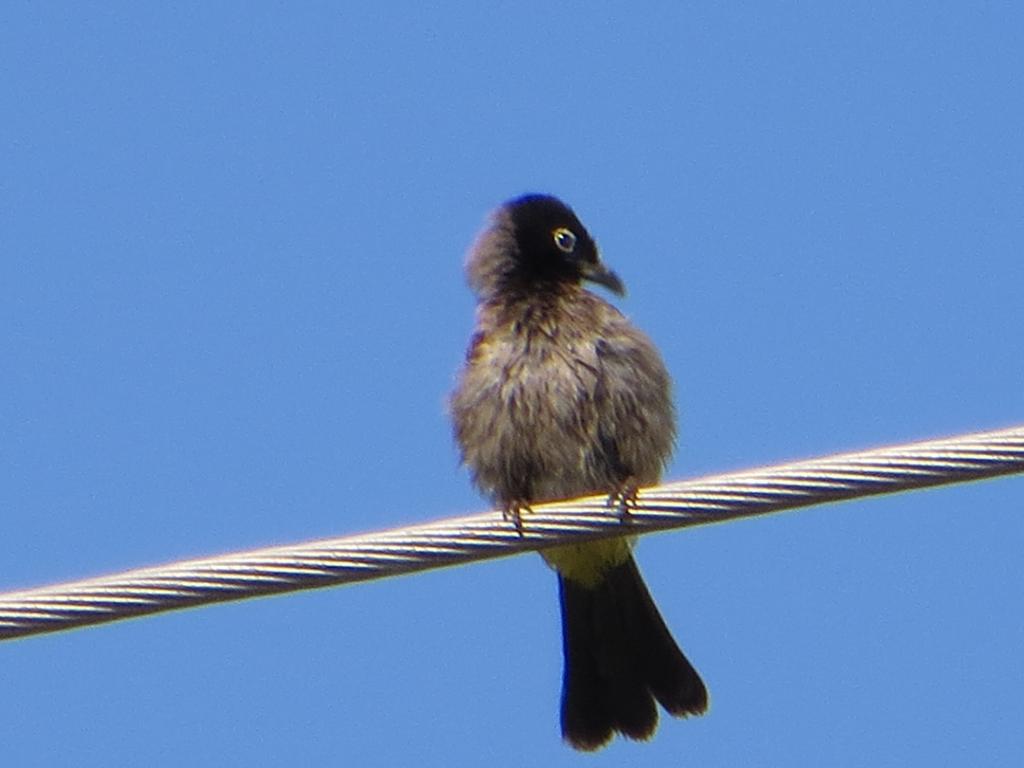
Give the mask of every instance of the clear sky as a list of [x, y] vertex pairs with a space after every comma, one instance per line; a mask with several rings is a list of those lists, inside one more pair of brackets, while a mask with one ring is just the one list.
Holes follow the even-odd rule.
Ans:
[[[682, 431], [671, 479], [895, 442], [1024, 423], [1024, 78], [1024, 9], [1013, 3], [738, 3], [5, 3], [0, 20], [0, 590], [30, 586], [207, 554], [387, 527], [484, 509], [457, 462], [444, 405], [472, 326], [473, 301], [462, 276], [462, 256], [492, 206], [527, 190], [557, 193], [573, 205], [630, 291], [618, 305], [656, 340], [675, 379]], [[665, 617], [712, 691], [706, 718], [664, 722], [651, 744], [618, 743], [588, 759], [560, 744], [557, 715], [561, 662], [555, 578], [535, 555], [356, 586], [204, 608], [0, 645], [0, 740], [5, 765], [294, 765], [539, 766], [1018, 765], [1024, 748], [1024, 478], [1008, 478], [645, 537], [638, 559]]]

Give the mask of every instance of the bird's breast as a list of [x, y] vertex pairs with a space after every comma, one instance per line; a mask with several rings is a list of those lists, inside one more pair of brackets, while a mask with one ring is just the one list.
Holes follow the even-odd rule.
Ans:
[[500, 500], [540, 500], [574, 495], [607, 485], [596, 469], [600, 445], [597, 433], [600, 419], [598, 394], [601, 374], [596, 342], [568, 336], [560, 329], [518, 326], [506, 328], [504, 332], [488, 334], [476, 343], [452, 402], [456, 433], [464, 458], [483, 490]]
[[656, 351], [643, 334], [631, 327], [615, 309], [594, 298], [545, 312], [533, 306], [522, 312], [500, 311], [485, 307], [478, 318], [478, 328], [451, 403], [456, 439], [479, 488], [501, 503], [539, 501], [615, 491], [628, 478], [645, 484], [656, 481], [671, 450], [674, 436], [674, 419], [668, 375]]

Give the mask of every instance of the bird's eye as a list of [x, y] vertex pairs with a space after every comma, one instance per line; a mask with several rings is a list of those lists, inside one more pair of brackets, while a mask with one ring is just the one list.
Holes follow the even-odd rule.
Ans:
[[577, 238], [575, 234], [570, 230], [564, 227], [555, 229], [552, 234], [554, 242], [557, 248], [563, 252], [568, 254], [573, 252], [576, 246]]

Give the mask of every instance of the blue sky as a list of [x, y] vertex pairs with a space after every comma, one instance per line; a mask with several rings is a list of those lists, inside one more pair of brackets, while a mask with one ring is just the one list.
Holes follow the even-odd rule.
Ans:
[[[484, 508], [458, 464], [443, 406], [472, 326], [473, 301], [462, 277], [462, 256], [491, 207], [525, 190], [557, 193], [575, 207], [630, 290], [620, 305], [658, 344], [675, 379], [682, 428], [671, 478], [1024, 422], [1024, 358], [1020, 334], [1024, 277], [1024, 10], [1013, 4], [907, 3], [839, 9], [823, 3], [576, 4], [522, 2], [487, 4], [49, 4], [7, 3], [0, 17], [0, 511], [0, 589], [18, 588], [207, 554], [400, 525]], [[620, 743], [588, 759], [561, 745], [556, 724], [561, 665], [555, 579], [535, 555], [386, 581], [200, 609], [0, 645], [0, 737], [7, 765], [580, 765], [1017, 765], [1024, 746], [1023, 479], [1009, 478], [646, 537], [638, 559], [665, 617], [712, 690], [711, 714], [695, 721], [665, 721], [651, 744]]]

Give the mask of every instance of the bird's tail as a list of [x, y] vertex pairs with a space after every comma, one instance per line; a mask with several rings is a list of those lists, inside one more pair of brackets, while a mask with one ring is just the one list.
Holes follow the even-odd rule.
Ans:
[[707, 710], [708, 696], [703, 681], [677, 645], [655, 605], [632, 557], [610, 569], [596, 586], [586, 586], [558, 575], [563, 625], [564, 674], [561, 713], [563, 738], [576, 749], [595, 750], [607, 743], [616, 731], [631, 739], [645, 740], [652, 736], [659, 720], [655, 700], [673, 716], [697, 715]]

